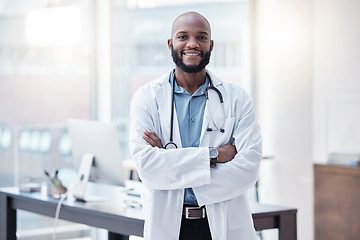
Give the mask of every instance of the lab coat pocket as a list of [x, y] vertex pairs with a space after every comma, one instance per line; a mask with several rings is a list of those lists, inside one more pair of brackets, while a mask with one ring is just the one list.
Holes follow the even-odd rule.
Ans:
[[227, 200], [228, 220], [228, 229], [231, 230], [235, 229], [253, 227], [253, 222], [251, 212], [249, 208], [247, 200], [243, 195], [240, 196], [235, 198], [228, 201]]
[[208, 146], [215, 146], [213, 147], [221, 146], [225, 145], [229, 143], [232, 143], [232, 135], [234, 127], [235, 118], [234, 117], [230, 118], [225, 118], [225, 122], [223, 117], [215, 117], [212, 121], [212, 118], [208, 119], [208, 124], [206, 129], [208, 137]]

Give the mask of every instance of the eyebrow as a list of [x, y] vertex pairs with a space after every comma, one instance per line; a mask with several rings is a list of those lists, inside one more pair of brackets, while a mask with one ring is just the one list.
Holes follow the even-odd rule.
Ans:
[[179, 34], [189, 33], [185, 31], [180, 31], [175, 33], [176, 35]]
[[[184, 34], [185, 32], [185, 34], [189, 32], [186, 31], [180, 31], [176, 33], [176, 35], [179, 34]], [[197, 32], [200, 34], [204, 34], [209, 35], [209, 33], [207, 32]]]

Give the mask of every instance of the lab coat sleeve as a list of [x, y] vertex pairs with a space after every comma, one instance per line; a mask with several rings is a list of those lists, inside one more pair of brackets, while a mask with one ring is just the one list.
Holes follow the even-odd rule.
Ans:
[[158, 190], [168, 190], [181, 189], [189, 187], [199, 186], [210, 183], [210, 173], [208, 148], [204, 147], [200, 148], [162, 149], [148, 145], [142, 137], [145, 130], [153, 130], [161, 138], [161, 131], [160, 116], [171, 118], [169, 113], [161, 115], [157, 105], [157, 100], [165, 100], [158, 97], [149, 86], [145, 86], [137, 91], [132, 100], [130, 108], [130, 119], [131, 117], [129, 139], [130, 137], [130, 151], [132, 158], [135, 162], [139, 176], [142, 181], [148, 188]]
[[232, 199], [244, 193], [254, 185], [258, 177], [258, 172], [262, 151], [260, 131], [257, 126], [252, 100], [244, 91], [241, 95], [244, 96], [235, 105], [236, 120], [233, 131], [233, 143], [236, 147], [237, 153], [233, 160], [224, 164], [219, 164], [214, 168], [211, 169], [211, 182], [205, 185], [193, 188], [196, 197], [200, 206], [224, 201]]

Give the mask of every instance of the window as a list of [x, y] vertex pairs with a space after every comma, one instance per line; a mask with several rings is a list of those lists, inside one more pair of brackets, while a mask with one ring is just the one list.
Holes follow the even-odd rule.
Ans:
[[[0, 153], [0, 187], [14, 186], [29, 181], [41, 182], [44, 178], [44, 169], [51, 171], [57, 168], [73, 167], [66, 139], [67, 134], [65, 123], [67, 118], [91, 118], [91, 90], [93, 78], [91, 58], [92, 54], [91, 36], [92, 22], [92, 1], [88, 0], [67, 1], [35, 0], [24, 1], [18, 0], [6, 1], [0, 0]], [[18, 238], [27, 239], [31, 236], [38, 239], [50, 239], [52, 235], [53, 219], [21, 211], [18, 218]], [[59, 237], [77, 237], [89, 235], [89, 227], [62, 221], [59, 224]]]

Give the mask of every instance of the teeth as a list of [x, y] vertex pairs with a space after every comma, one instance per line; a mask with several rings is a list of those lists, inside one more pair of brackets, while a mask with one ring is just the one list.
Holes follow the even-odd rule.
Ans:
[[197, 56], [201, 54], [197, 53], [185, 53], [185, 55], [190, 56]]

